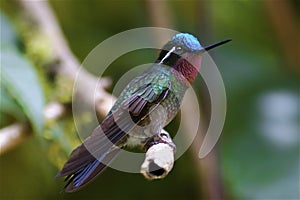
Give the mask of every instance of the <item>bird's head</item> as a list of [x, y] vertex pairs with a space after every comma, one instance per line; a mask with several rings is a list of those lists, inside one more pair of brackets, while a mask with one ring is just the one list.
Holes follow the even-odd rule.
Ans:
[[174, 66], [179, 59], [185, 56], [185, 54], [191, 54], [195, 53], [203, 48], [197, 38], [190, 34], [186, 33], [179, 33], [172, 37], [172, 39], [165, 45], [160, 53], [158, 60], [160, 63], [171, 66]]
[[171, 66], [175, 65], [177, 61], [181, 58], [185, 58], [193, 56], [200, 57], [204, 52], [221, 45], [231, 41], [230, 39], [219, 42], [205, 47], [202, 47], [202, 46], [196, 37], [188, 33], [179, 33], [172, 37], [172, 39], [165, 45], [160, 53], [159, 57], [157, 60], [162, 63]]
[[[174, 68], [179, 71], [192, 69], [193, 67], [196, 71], [190, 73], [196, 73], [199, 71], [201, 64], [201, 60], [203, 53], [211, 49], [231, 41], [230, 39], [226, 40], [204, 47], [200, 43], [196, 37], [190, 34], [186, 33], [179, 33], [172, 37], [172, 39], [164, 46], [159, 55], [157, 62]], [[184, 70], [179, 68], [184, 67]], [[193, 80], [189, 81], [190, 82]]]

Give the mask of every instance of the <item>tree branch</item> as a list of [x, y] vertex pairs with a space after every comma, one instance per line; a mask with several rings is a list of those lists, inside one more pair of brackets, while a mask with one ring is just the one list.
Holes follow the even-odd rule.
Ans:
[[[32, 131], [27, 123], [16, 123], [11, 125], [0, 130], [0, 155], [1, 155], [19, 145], [20, 144], [30, 136], [32, 135]], [[44, 112], [44, 116], [46, 121], [52, 120], [56, 120], [61, 117], [62, 117], [65, 112], [65, 109], [63, 105], [57, 102], [52, 102], [45, 106]]]
[[264, 8], [274, 31], [281, 46], [282, 52], [283, 52], [289, 67], [299, 74], [300, 72], [300, 62], [299, 55], [300, 51], [299, 38], [299, 29], [298, 29], [296, 8], [293, 8], [292, 1], [277, 1], [263, 0]]
[[[55, 73], [62, 75], [73, 81], [75, 81], [79, 69], [81, 70], [80, 77], [78, 84], [78, 95], [82, 97], [85, 101], [86, 88], [93, 88], [97, 85], [98, 79], [83, 68], [80, 69], [80, 63], [73, 54], [68, 45], [66, 41], [55, 17], [48, 2], [46, 1], [39, 1], [29, 2], [26, 0], [21, 0], [19, 1], [23, 8], [23, 12], [30, 15], [30, 20], [33, 21], [38, 30], [49, 39], [51, 47], [49, 47], [52, 54], [53, 60], [58, 61], [55, 69]], [[102, 84], [98, 84], [99, 87], [97, 88], [95, 96], [97, 103], [96, 111], [97, 110], [101, 116], [105, 116], [109, 111], [115, 98], [103, 89]], [[94, 102], [87, 102], [90, 106], [94, 104]], [[105, 79], [99, 80], [103, 82], [108, 82]], [[107, 86], [107, 83], [103, 84]]]
[[12, 125], [11, 125], [0, 130], [0, 155], [4, 153], [13, 148], [21, 143], [28, 137], [31, 135], [29, 131], [28, 133], [28, 129], [29, 129], [27, 125], [22, 123], [17, 123]]

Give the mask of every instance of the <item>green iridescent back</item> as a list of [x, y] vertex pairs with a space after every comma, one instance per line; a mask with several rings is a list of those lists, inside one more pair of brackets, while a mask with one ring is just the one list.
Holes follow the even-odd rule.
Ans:
[[[153, 66], [145, 71], [140, 75], [131, 81], [124, 89], [120, 95], [118, 99], [112, 108], [110, 112], [114, 112], [115, 110], [119, 109], [122, 104], [141, 88], [145, 87], [146, 85], [150, 85], [158, 96], [167, 89], [170, 91], [166, 97], [166, 98], [161, 101], [160, 106], [163, 106], [167, 112], [167, 117], [166, 121], [164, 125], [168, 124], [176, 115], [180, 107], [182, 99], [187, 88], [187, 86], [178, 81], [174, 75], [171, 71], [171, 67], [160, 64], [154, 64]], [[151, 99], [147, 99], [145, 100], [151, 101]]]

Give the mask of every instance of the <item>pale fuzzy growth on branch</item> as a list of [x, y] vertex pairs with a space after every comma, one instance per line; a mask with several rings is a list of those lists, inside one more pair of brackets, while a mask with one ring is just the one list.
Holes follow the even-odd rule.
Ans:
[[142, 163], [141, 168], [140, 172], [144, 175], [144, 177], [150, 180], [157, 179], [161, 179], [165, 177], [172, 170], [174, 163], [174, 156], [176, 148], [175, 144], [173, 142], [170, 137], [169, 133], [164, 130], [161, 131], [163, 132], [159, 135], [165, 135], [162, 137], [158, 136], [154, 136], [151, 138], [156, 138], [158, 139], [153, 139], [149, 146], [148, 147], [143, 164]]
[[150, 147], [146, 153], [146, 156], [144, 161], [141, 167], [141, 172], [144, 176], [146, 178], [151, 180], [154, 179], [161, 179], [163, 178], [172, 170], [174, 162], [174, 149], [169, 145], [164, 143], [160, 143]]
[[25, 124], [20, 123], [16, 123], [16, 124], [11, 125], [0, 130], [0, 155], [4, 153], [13, 148], [25, 140], [31, 134], [26, 133], [28, 126]]

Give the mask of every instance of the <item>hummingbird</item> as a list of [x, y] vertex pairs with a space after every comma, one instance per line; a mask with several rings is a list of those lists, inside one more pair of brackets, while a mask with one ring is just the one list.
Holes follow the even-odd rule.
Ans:
[[144, 147], [152, 138], [159, 138], [159, 141], [174, 146], [170, 136], [164, 132], [162, 135], [162, 129], [173, 120], [180, 108], [185, 92], [189, 88], [196, 78], [199, 72], [203, 53], [207, 51], [230, 41], [229, 39], [204, 47], [203, 48], [196, 37], [188, 33], [178, 33], [171, 38], [164, 46], [154, 64], [132, 80], [129, 83], [123, 90], [115, 103], [105, 118], [102, 122], [82, 144], [73, 150], [69, 158], [61, 170], [57, 173], [56, 177], [65, 177], [66, 184], [64, 188], [66, 192], [74, 192], [85, 186], [93, 180], [114, 160], [119, 153], [121, 149], [129, 147]]

